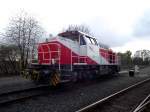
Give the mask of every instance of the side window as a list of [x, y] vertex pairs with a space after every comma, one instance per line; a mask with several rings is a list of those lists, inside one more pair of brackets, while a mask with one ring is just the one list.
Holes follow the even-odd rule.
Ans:
[[90, 39], [93, 45], [94, 44], [95, 46], [95, 42], [93, 38], [90, 38]]
[[97, 45], [98, 46], [97, 40], [96, 39], [91, 37], [85, 36], [86, 38], [87, 43], [90, 44]]
[[92, 42], [89, 37], [86, 37], [87, 42], [88, 44], [92, 44]]
[[80, 45], [86, 45], [86, 43], [83, 36], [80, 36]]
[[98, 46], [97, 40], [95, 38], [94, 40], [96, 45]]
[[97, 40], [94, 38], [90, 38], [92, 44], [99, 46], [98, 45]]

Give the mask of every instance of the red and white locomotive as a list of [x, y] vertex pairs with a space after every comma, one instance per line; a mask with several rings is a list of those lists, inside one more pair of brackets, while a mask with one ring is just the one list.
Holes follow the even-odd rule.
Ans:
[[118, 58], [117, 54], [115, 53], [105, 45], [98, 43], [97, 39], [94, 37], [84, 33], [80, 31], [67, 31], [57, 35], [56, 37], [50, 39], [49, 42], [39, 43], [38, 48], [38, 63], [32, 63], [28, 70], [28, 75], [30, 74], [33, 80], [37, 80], [39, 81], [41, 80], [47, 83], [49, 83], [53, 85], [56, 85], [61, 82], [66, 81], [74, 81], [85, 79], [90, 79], [101, 76], [102, 75], [109, 74], [113, 74], [119, 71], [119, 67]]

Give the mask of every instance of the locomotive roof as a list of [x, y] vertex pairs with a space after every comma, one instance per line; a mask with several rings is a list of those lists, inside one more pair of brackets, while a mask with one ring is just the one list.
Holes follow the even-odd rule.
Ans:
[[76, 31], [69, 31], [63, 32], [58, 34], [58, 36], [64, 36], [62, 37], [68, 36], [72, 36], [76, 37], [80, 35], [84, 35], [91, 38], [96, 38], [92, 36], [80, 31], [74, 30]]

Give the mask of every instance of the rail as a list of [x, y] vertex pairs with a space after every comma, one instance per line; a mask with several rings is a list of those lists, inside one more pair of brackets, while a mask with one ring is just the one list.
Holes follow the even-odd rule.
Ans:
[[140, 112], [145, 109], [148, 104], [150, 104], [150, 94], [137, 106], [133, 112]]
[[145, 80], [137, 83], [126, 88], [120, 91], [106, 97], [98, 101], [91, 104], [76, 111], [77, 112], [86, 112], [90, 110], [91, 110], [99, 105], [101, 105], [106, 102], [112, 99], [113, 98], [118, 96], [136, 87], [140, 85], [149, 81], [150, 81], [150, 78], [149, 78]]
[[14, 102], [19, 101], [26, 99], [32, 98], [32, 97], [41, 95], [47, 92], [43, 91], [45, 90], [47, 91], [49, 90], [48, 86], [49, 88], [49, 85], [39, 85], [41, 86], [37, 86], [23, 89], [10, 91], [4, 93], [0, 93], [0, 106], [6, 104]]

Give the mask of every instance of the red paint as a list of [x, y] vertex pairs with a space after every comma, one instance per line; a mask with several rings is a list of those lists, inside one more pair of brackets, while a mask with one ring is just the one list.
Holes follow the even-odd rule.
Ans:
[[110, 63], [116, 63], [117, 58], [117, 54], [115, 53], [111, 50], [103, 49], [98, 50], [100, 51], [100, 55]]
[[[97, 64], [97, 63], [88, 57], [86, 56], [80, 56], [73, 52], [72, 53], [72, 61], [71, 58], [71, 49], [70, 49], [64, 45], [58, 42], [58, 41], [54, 41], [52, 42], [48, 42], [39, 44], [38, 51], [38, 58], [39, 64], [51, 64], [52, 62], [53, 61], [49, 59], [53, 59], [52, 58], [56, 60], [56, 63], [59, 63], [60, 61], [60, 64], [71, 64], [71, 60], [73, 65], [73, 63], [82, 63], [93, 64]], [[59, 59], [59, 53], [54, 51], [59, 51], [60, 48], [60, 60], [57, 60], [58, 57]]]

